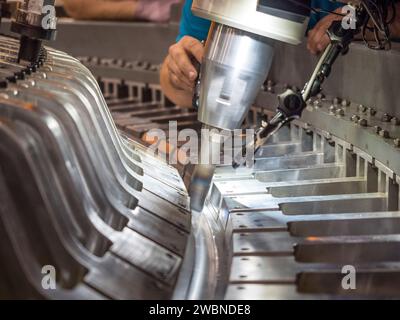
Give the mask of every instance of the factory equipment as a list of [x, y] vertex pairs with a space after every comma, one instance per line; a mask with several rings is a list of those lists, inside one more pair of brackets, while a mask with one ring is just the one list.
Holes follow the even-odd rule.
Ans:
[[[1, 224], [2, 298], [25, 298], [95, 299], [110, 298], [131, 299], [146, 298], [171, 298], [182, 260], [190, 227], [190, 216], [188, 210], [188, 198], [178, 174], [165, 164], [152, 165], [157, 160], [147, 156], [139, 146], [129, 142], [118, 135], [96, 82], [88, 71], [76, 60], [58, 51], [46, 49], [46, 58], [43, 65], [22, 80], [11, 83], [1, 93]], [[17, 63], [18, 40], [1, 37], [2, 52], [11, 52], [14, 61], [2, 61], [3, 70], [22, 69]], [[57, 286], [55, 290], [47, 290], [41, 285], [43, 266], [53, 266], [57, 273]]]
[[[399, 111], [387, 98], [396, 87], [395, 72], [388, 74], [383, 92], [374, 92], [375, 80], [368, 83], [358, 80], [367, 78], [368, 70], [357, 67], [357, 61], [367, 61], [371, 68], [382, 71], [384, 58], [396, 65], [400, 62], [395, 44], [393, 56], [384, 52], [372, 53], [359, 44], [352, 46], [352, 51], [337, 63], [338, 70], [347, 70], [353, 77], [352, 88], [336, 87], [348, 74], [336, 73], [327, 82], [324, 92], [309, 101], [301, 119], [297, 119], [285, 126], [269, 139], [269, 143], [258, 150], [254, 168], [233, 168], [229, 165], [217, 167], [205, 206], [200, 216], [193, 211], [194, 231], [202, 235], [197, 241], [197, 261], [202, 264], [194, 274], [195, 278], [202, 277], [204, 288], [197, 288], [202, 298], [219, 297], [230, 299], [323, 299], [398, 298], [399, 271], [397, 253], [399, 226], [399, 179], [397, 173], [399, 169]], [[297, 72], [287, 61], [306, 61], [309, 54], [304, 48], [298, 47], [294, 51], [283, 45], [276, 48], [279, 58], [274, 64], [270, 76], [246, 119], [246, 126], [254, 125], [266, 116], [273, 116], [278, 93], [303, 83], [314, 66], [314, 61], [308, 59], [303, 72]], [[118, 126], [133, 138], [140, 139], [139, 122], [150, 129], [159, 125], [157, 117], [139, 113], [143, 106], [132, 98], [114, 99], [110, 107]], [[342, 287], [343, 279], [352, 270], [356, 270], [356, 289]], [[161, 112], [168, 112], [170, 107], [156, 103], [150, 108], [157, 108]], [[358, 95], [365, 86], [369, 92]], [[165, 115], [173, 120], [174, 114]]]
[[[294, 44], [300, 43], [306, 29], [310, 10], [303, 8], [310, 1], [300, 1], [301, 5], [294, 4], [290, 1], [209, 1], [197, 0], [193, 2], [192, 12], [213, 22], [206, 45], [205, 57], [202, 63], [198, 97], [199, 121], [205, 124], [206, 128], [213, 128], [231, 130], [240, 128], [271, 66], [274, 53], [274, 39]], [[201, 153], [207, 153], [211, 155], [196, 167], [190, 188], [191, 206], [193, 210], [201, 211], [214, 173], [215, 165], [212, 160], [219, 151], [219, 146], [225, 138], [217, 132], [212, 132], [210, 136], [209, 147], [204, 147]]]
[[[198, 0], [193, 2], [193, 13], [214, 21], [207, 41], [205, 57], [203, 62], [199, 85], [199, 121], [214, 128], [232, 130], [240, 127], [269, 70], [273, 55], [273, 44], [271, 39], [279, 40], [294, 44], [299, 43], [305, 30], [307, 19], [311, 9], [309, 1], [229, 1], [218, 1]], [[248, 149], [257, 151], [268, 139], [286, 123], [300, 117], [308, 99], [318, 94], [325, 79], [330, 75], [332, 67], [339, 55], [347, 52], [349, 44], [361, 30], [372, 29], [379, 49], [386, 49], [389, 42], [388, 13], [390, 2], [375, 1], [362, 1], [356, 5], [348, 5], [349, 15], [343, 15], [343, 20], [334, 21], [328, 31], [331, 42], [322, 55], [313, 73], [301, 93], [288, 89], [279, 96], [279, 104], [276, 114], [255, 133], [255, 141], [243, 146], [244, 150], [237, 154], [233, 162], [234, 167], [240, 166], [243, 158], [242, 154]], [[206, 159], [206, 163], [200, 163], [194, 173], [190, 193], [192, 199], [191, 206], [194, 210], [201, 211], [210, 186], [215, 167], [210, 159]], [[201, 152], [219, 153], [219, 148], [214, 148], [211, 142], [210, 151], [205, 149]], [[224, 140], [214, 135], [209, 140]]]
[[[349, 54], [336, 62], [336, 70], [325, 83], [323, 92], [308, 100], [301, 118], [286, 124], [257, 150], [255, 167], [251, 168], [222, 165], [217, 167], [202, 213], [190, 212], [190, 200], [183, 180], [190, 181], [193, 168], [181, 164], [174, 168], [159, 157], [148, 154], [146, 133], [153, 128], [169, 129], [168, 122], [176, 120], [178, 129], [189, 128], [200, 130], [196, 112], [171, 105], [162, 95], [158, 82], [158, 64], [177, 30], [177, 26], [131, 25], [112, 23], [64, 23], [60, 20], [57, 47], [74, 50], [79, 60], [57, 50], [43, 47], [42, 63], [29, 68], [18, 62], [19, 40], [4, 36], [0, 36], [0, 61], [3, 79], [0, 96], [0, 298], [96, 299], [323, 299], [400, 298], [399, 238], [400, 112], [396, 104], [399, 75], [396, 68], [400, 63], [399, 46], [393, 43], [393, 52], [372, 52], [359, 44], [352, 44]], [[307, 81], [316, 64], [304, 47], [276, 43], [274, 61], [266, 81], [245, 118], [245, 126], [255, 126], [262, 120], [274, 118], [279, 93], [291, 88], [295, 93]], [[159, 39], [159, 34], [169, 35], [154, 48], [137, 50], [135, 40], [141, 41], [144, 28], [148, 39]], [[122, 44], [130, 54], [113, 51], [115, 35], [122, 30], [122, 37], [133, 36], [132, 42]], [[342, 281], [346, 275], [355, 271], [356, 287]], [[163, 149], [169, 153], [181, 147], [177, 145]], [[55, 271], [55, 290], [52, 286], [51, 270]], [[95, 34], [101, 34], [107, 41], [96, 41]], [[371, 77], [371, 70], [383, 77]], [[94, 39], [90, 45], [84, 39]]]

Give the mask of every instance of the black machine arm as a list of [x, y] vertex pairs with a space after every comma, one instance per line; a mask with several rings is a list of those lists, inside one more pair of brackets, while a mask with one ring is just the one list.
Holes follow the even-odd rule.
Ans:
[[[339, 56], [347, 52], [350, 44], [353, 40], [355, 35], [360, 32], [361, 27], [365, 24], [365, 20], [368, 18], [368, 14], [363, 5], [354, 8], [356, 13], [354, 17], [355, 21], [355, 28], [349, 28], [340, 21], [334, 21], [327, 32], [330, 39], [330, 43], [322, 55], [310, 79], [306, 84], [302, 92], [296, 92], [290, 89], [278, 96], [278, 102], [277, 113], [267, 122], [263, 122], [262, 126], [255, 132], [254, 149], [256, 152], [265, 143], [268, 138], [274, 134], [283, 126], [287, 123], [300, 117], [306, 106], [306, 101], [310, 98], [316, 95], [321, 91], [321, 87], [326, 78], [329, 77], [333, 65]], [[242, 153], [233, 162], [233, 166], [238, 168], [242, 163]], [[245, 148], [249, 150], [248, 144]]]

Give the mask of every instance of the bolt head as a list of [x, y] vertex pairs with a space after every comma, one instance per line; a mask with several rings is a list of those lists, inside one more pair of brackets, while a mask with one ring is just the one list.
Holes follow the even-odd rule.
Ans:
[[322, 103], [320, 100], [315, 100], [313, 103], [314, 107], [321, 107]]
[[327, 132], [325, 136], [326, 140], [332, 140], [332, 134], [328, 132], [328, 134]]
[[386, 123], [391, 121], [392, 118], [389, 114], [385, 113], [382, 117], [381, 121], [383, 122], [387, 122]]
[[364, 113], [367, 111], [367, 107], [366, 107], [363, 105], [359, 105], [358, 108], [359, 112]]
[[336, 110], [336, 115], [339, 116], [344, 116], [345, 115], [345, 111], [342, 109], [340, 108]]
[[350, 106], [351, 103], [349, 103], [351, 102], [345, 99], [341, 102], [341, 104], [343, 107], [347, 107]]
[[363, 127], [367, 127], [368, 125], [368, 121], [365, 119], [360, 119], [358, 122], [359, 125]]
[[379, 133], [380, 136], [384, 138], [390, 138], [390, 135], [388, 131], [386, 130], [381, 130]]
[[333, 104], [336, 105], [337, 105], [341, 103], [341, 99], [339, 97], [335, 97], [333, 100]]
[[395, 146], [399, 148], [400, 148], [400, 138], [395, 138], [397, 139], [393, 139], [395, 140], [393, 141]]
[[397, 126], [400, 125], [400, 119], [396, 117], [393, 117], [391, 120], [391, 122], [392, 124]]
[[375, 116], [377, 112], [376, 110], [372, 108], [368, 108], [368, 112], [371, 116]]

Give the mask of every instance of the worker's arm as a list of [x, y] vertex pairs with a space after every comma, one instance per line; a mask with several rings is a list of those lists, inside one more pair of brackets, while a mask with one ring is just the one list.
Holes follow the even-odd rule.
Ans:
[[190, 36], [185, 36], [178, 42], [170, 47], [168, 55], [163, 63], [160, 75], [160, 82], [164, 93], [171, 101], [180, 106], [185, 107], [190, 107], [192, 104], [193, 90], [197, 76], [197, 72], [192, 62], [194, 58], [200, 63], [202, 60], [204, 52], [204, 47], [200, 41]]
[[76, 19], [91, 20], [131, 20], [135, 18], [136, 8], [137, 4], [135, 0], [111, 0], [106, 1], [100, 0], [63, 0], [64, 7], [67, 12], [71, 17]]

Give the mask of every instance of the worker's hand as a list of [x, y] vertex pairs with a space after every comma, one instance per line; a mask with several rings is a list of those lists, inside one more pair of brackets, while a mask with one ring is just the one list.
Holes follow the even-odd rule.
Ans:
[[192, 61], [194, 59], [201, 63], [204, 53], [204, 45], [198, 40], [189, 36], [185, 36], [180, 41], [169, 48], [169, 54], [166, 59], [165, 64], [167, 68], [169, 79], [171, 84], [175, 89], [192, 92], [193, 90], [198, 73]]
[[[313, 54], [317, 54], [323, 51], [329, 45], [330, 41], [328, 34], [327, 36], [327, 31], [331, 25], [333, 21], [343, 19], [343, 17], [335, 14], [329, 14], [318, 22], [313, 29], [309, 31], [308, 36], [308, 40], [307, 47], [309, 51]], [[334, 11], [337, 13], [342, 14], [342, 8], [339, 8]]]

